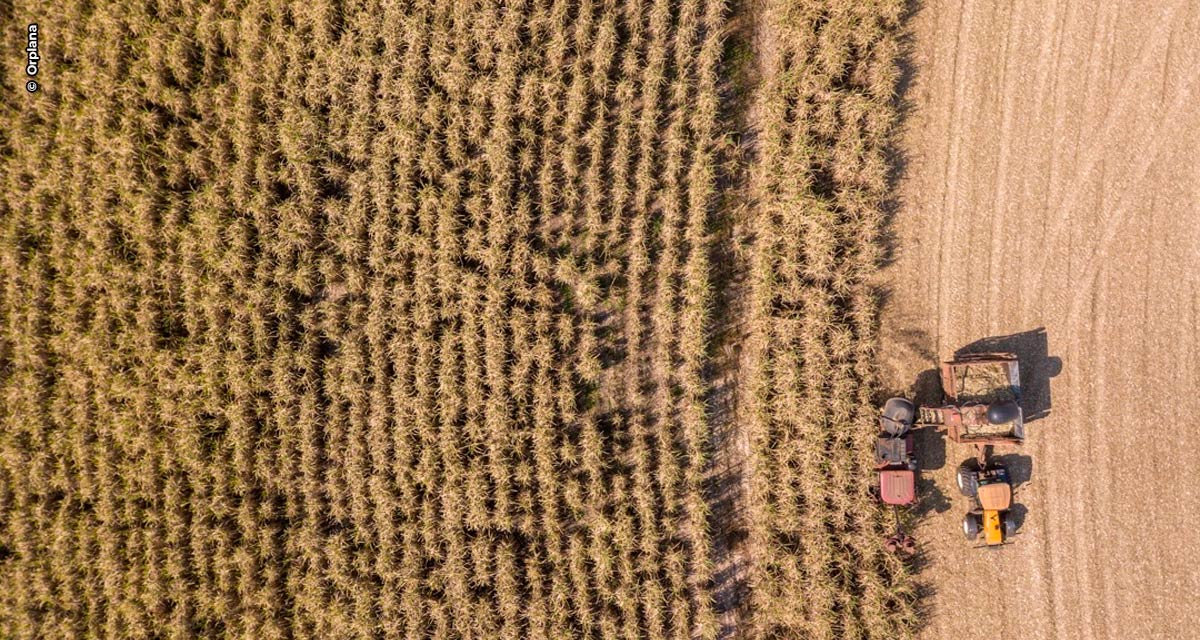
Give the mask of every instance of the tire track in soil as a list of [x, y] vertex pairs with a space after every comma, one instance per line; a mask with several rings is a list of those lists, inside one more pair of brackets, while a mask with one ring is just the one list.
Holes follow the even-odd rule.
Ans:
[[[1083, 160], [1083, 167], [1075, 173], [1076, 180], [1070, 182], [1070, 186], [1054, 208], [1050, 208], [1047, 213], [1054, 211], [1070, 211], [1075, 207], [1084, 187], [1089, 184], [1085, 179], [1091, 176], [1097, 165], [1104, 156], [1097, 151], [1112, 140], [1117, 127], [1122, 125], [1130, 110], [1144, 104], [1144, 95], [1130, 85], [1145, 76], [1145, 68], [1159, 57], [1151, 55], [1158, 50], [1159, 41], [1169, 41], [1174, 18], [1179, 8], [1187, 4], [1188, 0], [1168, 5], [1168, 12], [1148, 39], [1145, 40], [1134, 68], [1126, 72], [1121, 88], [1116, 91], [1113, 99], [1117, 104], [1109, 109], [1099, 131], [1091, 137], [1091, 142], [1079, 155]], [[1048, 245], [1054, 245], [1066, 225], [1067, 217], [1051, 217], [1053, 222], [1046, 236]], [[1049, 252], [1045, 252], [1040, 259], [1036, 274], [1029, 286], [1035, 290], [1042, 286]], [[1063, 118], [1067, 117], [1066, 110], [1059, 110]], [[1095, 61], [1100, 57], [1093, 55], [1091, 59]], [[1101, 2], [1101, 8], [1110, 5]]]
[[[943, 206], [948, 212], [956, 211], [956, 202], [950, 198], [958, 190], [959, 146], [960, 136], [958, 132], [962, 122], [966, 83], [959, 81], [960, 73], [960, 57], [963, 45], [964, 24], [969, 24], [971, 19], [970, 10], [974, 3], [964, 0], [960, 0], [958, 21], [955, 36], [954, 59], [951, 85], [954, 92], [950, 107], [951, 116], [949, 133], [946, 143], [945, 177], [941, 188]], [[939, 352], [943, 347], [941, 340], [943, 329], [949, 322], [949, 307], [945, 299], [945, 290], [942, 284], [947, 278], [946, 238], [957, 237], [958, 231], [952, 224], [955, 218], [952, 214], [941, 218], [941, 230], [937, 237], [939, 273], [937, 294], [938, 308], [942, 313], [938, 316], [937, 348]]]
[[[1004, 223], [1008, 213], [1007, 179], [1011, 152], [1012, 129], [1016, 92], [1004, 92], [1003, 103], [1001, 110], [1000, 149], [996, 164], [996, 178], [993, 190], [992, 224], [990, 231], [990, 242], [991, 250], [988, 257], [988, 303], [987, 307], [989, 331], [993, 332], [998, 329], [998, 319], [992, 311], [999, 302], [1001, 285], [1000, 279], [1001, 273], [997, 258], [1002, 252], [1005, 244]], [[1013, 14], [1015, 8], [1009, 7], [1005, 20], [1006, 24], [1001, 66], [1001, 77], [999, 85], [1003, 87], [1009, 86], [1011, 65], [1008, 55], [1012, 42], [1014, 25]]]

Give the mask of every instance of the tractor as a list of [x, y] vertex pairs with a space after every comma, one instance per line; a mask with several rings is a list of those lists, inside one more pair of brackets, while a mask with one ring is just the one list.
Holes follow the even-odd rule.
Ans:
[[917, 425], [944, 427], [953, 442], [975, 446], [976, 456], [958, 468], [957, 481], [960, 492], [973, 502], [962, 523], [964, 535], [973, 542], [983, 533], [983, 546], [995, 547], [1008, 543], [1016, 531], [1016, 523], [1009, 510], [1012, 505], [1012, 483], [1007, 469], [991, 457], [996, 446], [1021, 446], [1025, 437], [1023, 413], [1020, 406], [1021, 388], [1018, 357], [1011, 353], [962, 354], [941, 364], [942, 403], [935, 407], [921, 406], [918, 411]]
[[972, 501], [972, 508], [964, 517], [962, 525], [964, 535], [970, 541], [974, 541], [983, 533], [983, 546], [994, 547], [1009, 543], [1016, 532], [1016, 522], [1010, 509], [1012, 505], [1012, 487], [1008, 471], [1003, 465], [993, 461], [982, 467], [976, 460], [969, 460], [958, 468], [957, 482], [960, 492]]
[[917, 467], [911, 430], [917, 410], [911, 402], [903, 398], [891, 398], [885, 404], [880, 415], [880, 431], [875, 446], [875, 466], [878, 473], [878, 495], [883, 503], [892, 506], [896, 522], [896, 530], [886, 541], [885, 546], [891, 551], [899, 551], [909, 555], [915, 551], [915, 539], [903, 532], [897, 508], [915, 503], [915, 474]]

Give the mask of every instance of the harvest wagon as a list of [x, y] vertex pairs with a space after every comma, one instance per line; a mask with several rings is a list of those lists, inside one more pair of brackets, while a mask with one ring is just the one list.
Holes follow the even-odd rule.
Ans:
[[983, 353], [962, 355], [941, 365], [941, 380], [944, 397], [941, 406], [920, 408], [917, 424], [946, 428], [951, 441], [976, 446], [978, 459], [981, 465], [986, 464], [987, 448], [998, 445], [1021, 445], [1025, 437], [1024, 423], [1020, 403], [1020, 376], [1017, 355], [1010, 353]]

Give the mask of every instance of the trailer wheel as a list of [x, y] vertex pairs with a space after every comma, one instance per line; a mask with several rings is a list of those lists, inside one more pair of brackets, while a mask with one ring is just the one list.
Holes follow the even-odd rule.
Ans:
[[973, 514], [969, 513], [964, 516], [962, 526], [964, 535], [968, 541], [974, 541], [980, 532], [981, 528], [981, 523], [979, 517]]
[[978, 487], [978, 476], [976, 470], [969, 463], [965, 463], [958, 468], [957, 477], [957, 484], [961, 494], [972, 499], [977, 495]]

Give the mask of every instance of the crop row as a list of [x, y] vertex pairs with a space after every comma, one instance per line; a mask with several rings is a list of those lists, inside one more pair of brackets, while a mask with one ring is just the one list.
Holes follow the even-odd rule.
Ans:
[[870, 279], [879, 259], [877, 247], [888, 183], [886, 154], [895, 114], [893, 93], [897, 82], [898, 34], [905, 3], [883, 0], [874, 2], [768, 2], [762, 11], [778, 45], [759, 98], [759, 162], [751, 169], [751, 188], [757, 197], [749, 280], [746, 415], [751, 451], [749, 503], [750, 606], [756, 633], [765, 637], [850, 638], [900, 638], [912, 627], [912, 593], [903, 564], [881, 547], [890, 524], [869, 493], [872, 441], [875, 430], [873, 401], [876, 298]]

